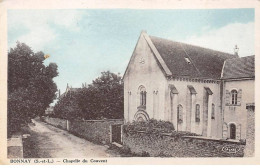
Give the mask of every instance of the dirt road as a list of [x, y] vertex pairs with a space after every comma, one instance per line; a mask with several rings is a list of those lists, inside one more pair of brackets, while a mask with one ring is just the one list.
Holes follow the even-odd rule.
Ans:
[[29, 132], [31, 136], [25, 141], [25, 157], [38, 158], [76, 158], [99, 157], [111, 157], [114, 155], [110, 153], [112, 152], [107, 152], [107, 148], [101, 145], [98, 145], [81, 138], [75, 136], [65, 131], [47, 124], [43, 122], [37, 120], [33, 120], [36, 126], [30, 125], [29, 128]]

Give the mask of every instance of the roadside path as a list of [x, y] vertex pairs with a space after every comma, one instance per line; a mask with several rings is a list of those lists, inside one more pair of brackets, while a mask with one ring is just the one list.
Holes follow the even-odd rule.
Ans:
[[107, 148], [101, 145], [97, 145], [82, 138], [77, 137], [71, 134], [66, 131], [60, 129], [45, 123], [37, 120], [33, 120], [36, 126], [30, 125], [29, 127], [29, 131], [31, 135], [27, 141], [26, 153], [27, 157], [42, 158], [76, 158], [99, 157], [113, 157], [113, 154], [111, 152], [107, 152]]

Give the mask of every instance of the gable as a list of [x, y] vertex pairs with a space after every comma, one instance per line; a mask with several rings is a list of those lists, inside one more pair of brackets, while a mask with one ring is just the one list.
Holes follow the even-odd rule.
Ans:
[[123, 80], [129, 73], [135, 73], [142, 72], [142, 74], [144, 74], [159, 71], [163, 74], [166, 75], [171, 75], [171, 72], [163, 61], [158, 52], [158, 50], [156, 54], [155, 48], [149, 38], [146, 38], [149, 36], [146, 36], [144, 32], [142, 32], [139, 38], [134, 50], [127, 67], [123, 76]]

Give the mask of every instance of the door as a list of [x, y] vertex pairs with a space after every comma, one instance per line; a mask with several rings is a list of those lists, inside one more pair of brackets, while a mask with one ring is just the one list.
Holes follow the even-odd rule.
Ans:
[[121, 135], [122, 131], [121, 133], [121, 124], [116, 124], [118, 125], [112, 125], [112, 142], [116, 142], [117, 143], [122, 144]]
[[236, 139], [236, 125], [234, 124], [230, 124], [230, 139]]

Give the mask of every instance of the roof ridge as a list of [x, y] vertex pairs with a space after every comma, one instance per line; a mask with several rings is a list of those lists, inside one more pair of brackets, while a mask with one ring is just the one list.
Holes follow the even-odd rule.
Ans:
[[255, 57], [255, 55], [251, 55], [249, 56], [239, 57], [233, 58], [229, 58], [226, 60], [238, 59], [242, 59], [250, 57]]

